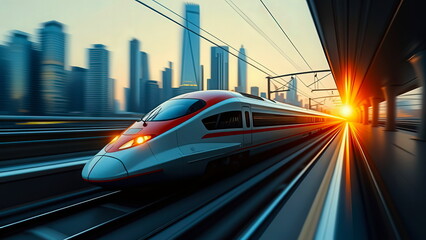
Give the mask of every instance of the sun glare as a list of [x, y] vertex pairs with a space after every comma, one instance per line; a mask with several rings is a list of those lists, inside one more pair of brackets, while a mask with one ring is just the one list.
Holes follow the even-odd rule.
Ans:
[[351, 106], [349, 105], [344, 105], [343, 107], [342, 105], [340, 112], [342, 116], [348, 118], [349, 116], [350, 118], [353, 112], [353, 110]]

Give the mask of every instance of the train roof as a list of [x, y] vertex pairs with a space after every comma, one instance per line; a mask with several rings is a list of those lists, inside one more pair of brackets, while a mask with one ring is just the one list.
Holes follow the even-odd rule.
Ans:
[[201, 99], [206, 101], [207, 105], [212, 105], [212, 103], [216, 103], [228, 99], [235, 98], [251, 104], [260, 105], [269, 107], [276, 108], [284, 109], [297, 112], [302, 112], [307, 114], [320, 115], [327, 117], [339, 118], [339, 117], [331, 115], [321, 112], [303, 108], [284, 103], [278, 102], [250, 94], [231, 91], [221, 90], [208, 90], [206, 91], [197, 91], [184, 94], [175, 97], [175, 99], [180, 98], [192, 98]]

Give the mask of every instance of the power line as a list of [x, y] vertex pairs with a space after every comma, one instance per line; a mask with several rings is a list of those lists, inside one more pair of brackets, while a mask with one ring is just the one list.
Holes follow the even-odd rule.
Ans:
[[248, 16], [231, 0], [225, 0], [225, 1], [242, 19], [248, 24], [260, 35], [266, 40], [268, 41], [270, 45], [274, 47], [279, 53], [281, 55], [292, 65], [298, 70], [302, 69], [286, 54], [285, 53], [272, 39]]
[[[287, 55], [284, 52], [263, 30], [246, 14], [231, 0], [225, 0], [225, 1], [241, 18], [255, 30], [257, 31], [259, 35], [260, 35], [268, 41], [270, 45], [274, 47], [287, 61], [297, 69], [300, 70], [301, 68]], [[266, 6], [267, 5], [264, 5], [265, 7], [279, 26], [290, 42], [305, 62], [312, 71], [311, 67], [304, 58], [299, 51], [285, 32], [276, 20], [272, 14]], [[310, 88], [302, 79], [297, 77], [302, 83], [304, 85], [308, 88]], [[321, 82], [320, 85], [324, 86]], [[262, 4], [264, 4], [263, 1]]]
[[[231, 0], [225, 0], [226, 3], [247, 23], [254, 29], [272, 45], [279, 53], [289, 61], [289, 63], [293, 65], [296, 69], [300, 69], [300, 67], [295, 63], [285, 54], [281, 48], [277, 46], [273, 40], [269, 38], [269, 36], [253, 21]], [[293, 89], [305, 96], [309, 98], [308, 94], [307, 94], [303, 92], [299, 89]], [[308, 88], [309, 88], [301, 78], [297, 77], [302, 83], [302, 84]], [[289, 83], [288, 81], [284, 84], [286, 88], [287, 87]], [[277, 91], [277, 88], [275, 84], [274, 84], [275, 87]], [[281, 78], [283, 81], [285, 80]], [[277, 83], [279, 83], [278, 80]], [[308, 65], [310, 68], [309, 64]]]
[[290, 38], [273, 15], [269, 9], [262, 0], [260, 0], [260, 1], [266, 10], [268, 11], [269, 15], [270, 15], [281, 30], [282, 32], [294, 48], [303, 60], [308, 67], [312, 70], [312, 68], [300, 52]]
[[[266, 75], [270, 76], [270, 73], [269, 73], [262, 69], [249, 62], [244, 59], [241, 58], [237, 55], [231, 52], [227, 49], [222, 46], [219, 45], [208, 38], [196, 32], [180, 23], [168, 16], [158, 10], [139, 0], [134, 0], [138, 3], [142, 5], [160, 15], [174, 23], [181, 27], [186, 29], [194, 34], [195, 34], [214, 45], [227, 52], [233, 56], [243, 61], [258, 70]], [[309, 98], [305, 93], [300, 90], [295, 89], [293, 88], [295, 91], [300, 93], [306, 97]], [[178, 14], [176, 14], [187, 21], [189, 21], [184, 18]], [[274, 74], [277, 75], [276, 73], [270, 70], [269, 71]], [[194, 25], [201, 29], [200, 27], [192, 23]], [[214, 36], [211, 34], [210, 34], [210, 35]]]
[[315, 81], [314, 79], [314, 82], [311, 84], [307, 86], [315, 85], [314, 84], [319, 82], [323, 79], [331, 74], [331, 72], [329, 73], [324, 76], [320, 78]]
[[267, 75], [271, 75], [269, 73], [264, 70], [245, 60], [241, 58], [237, 55], [231, 52], [227, 49], [222, 46], [219, 45], [208, 38], [203, 36], [200, 34], [187, 27], [168, 16], [154, 8], [145, 3], [144, 3], [139, 0], [134, 0], [138, 3], [153, 11], [169, 20], [178, 25], [197, 35], [205, 40], [218, 47], [232, 55], [245, 62], [251, 66], [262, 72]]
[[[239, 50], [235, 48], [221, 39], [217, 37], [208, 31], [201, 27], [191, 21], [190, 21], [181, 15], [177, 13], [171, 9], [166, 6], [155, 0], [152, 0], [153, 2], [172, 13], [173, 14], [186, 21], [194, 26], [195, 26], [210, 36], [219, 41], [223, 44], [227, 46], [237, 52], [239, 52]], [[276, 74], [276, 73], [264, 65], [260, 63], [254, 59], [249, 56], [245, 54], [243, 54], [244, 56], [265, 69], [274, 74]], [[268, 74], [266, 75], [271, 75], [269, 74]]]
[[[307, 94], [301, 90], [300, 89], [296, 89], [294, 86], [290, 85], [290, 81], [289, 81], [284, 84], [283, 84], [279, 82], [275, 79], [270, 79], [272, 84], [276, 87], [276, 85], [271, 81], [276, 81], [277, 83], [282, 84], [282, 87], [278, 88], [278, 90], [282, 88], [283, 90], [286, 86], [289, 90], [290, 89], [294, 90], [302, 95], [307, 98], [312, 98], [308, 95], [310, 94]], [[314, 99], [311, 100], [315, 102], [319, 104], [321, 103]], [[277, 91], [277, 88], [276, 89]]]
[[[190, 24], [191, 24], [207, 34], [212, 37], [224, 44], [235, 51], [239, 53], [239, 50], [238, 50], [232, 46], [203, 28], [189, 20], [184, 17], [166, 6], [163, 4], [155, 0], [151, 0], [155, 3], [163, 8], [167, 10], [176, 16], [177, 16]], [[274, 71], [265, 66], [252, 58], [245, 54], [242, 54], [246, 57], [257, 64], [261, 66], [270, 72], [275, 75], [277, 75]], [[296, 68], [301, 68], [298, 65], [293, 62], [296, 66], [292, 65]], [[282, 51], [277, 45], [273, 42], [278, 49]], [[244, 14], [240, 8], [241, 13], [248, 17], [248, 16]], [[277, 87], [274, 83], [274, 86], [277, 90]], [[291, 59], [288, 59], [291, 64]], [[238, 11], [234, 9], [237, 13], [238, 13]], [[285, 56], [286, 56], [284, 52], [282, 52]], [[267, 37], [266, 33], [265, 36]], [[236, 7], [239, 9], [237, 6]]]
[[[155, 9], [146, 4], [136, 0], [139, 3], [152, 10], [173, 22], [199, 36], [229, 53], [234, 56], [259, 70], [267, 75], [273, 74], [276, 75], [276, 73], [267, 67], [250, 57], [245, 54], [242, 54], [246, 57], [264, 68], [270, 72], [270, 73], [267, 73], [252, 64], [232, 53], [229, 50], [222, 47], [212, 41], [188, 28], [181, 24]], [[166, 6], [155, 0], [152, 0], [152, 1], [180, 18], [196, 27], [227, 46], [235, 51], [239, 53], [239, 50], [238, 50], [222, 40], [206, 30], [200, 27], [199, 25], [195, 24]], [[278, 87], [274, 84], [275, 88], [277, 88]]]

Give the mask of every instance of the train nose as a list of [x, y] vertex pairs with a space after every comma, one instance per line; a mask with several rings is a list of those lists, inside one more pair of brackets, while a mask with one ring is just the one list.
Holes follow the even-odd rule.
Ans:
[[97, 182], [110, 181], [118, 179], [127, 177], [128, 173], [123, 163], [118, 159], [113, 157], [105, 156], [95, 156], [91, 161], [86, 164], [82, 172], [82, 176], [87, 180]]

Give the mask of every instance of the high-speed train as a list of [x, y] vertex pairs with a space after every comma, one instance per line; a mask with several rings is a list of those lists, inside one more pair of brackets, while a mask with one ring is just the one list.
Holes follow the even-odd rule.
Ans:
[[250, 155], [264, 151], [294, 139], [341, 122], [342, 118], [281, 103], [248, 94], [228, 91], [213, 91], [209, 90], [188, 93], [173, 98], [161, 104], [125, 130], [121, 135], [116, 137], [89, 161], [85, 165], [82, 171], [82, 176], [84, 180], [100, 185], [108, 186], [118, 186], [137, 185], [168, 181], [204, 174], [209, 167], [219, 159], [230, 159], [243, 157], [242, 161]]

